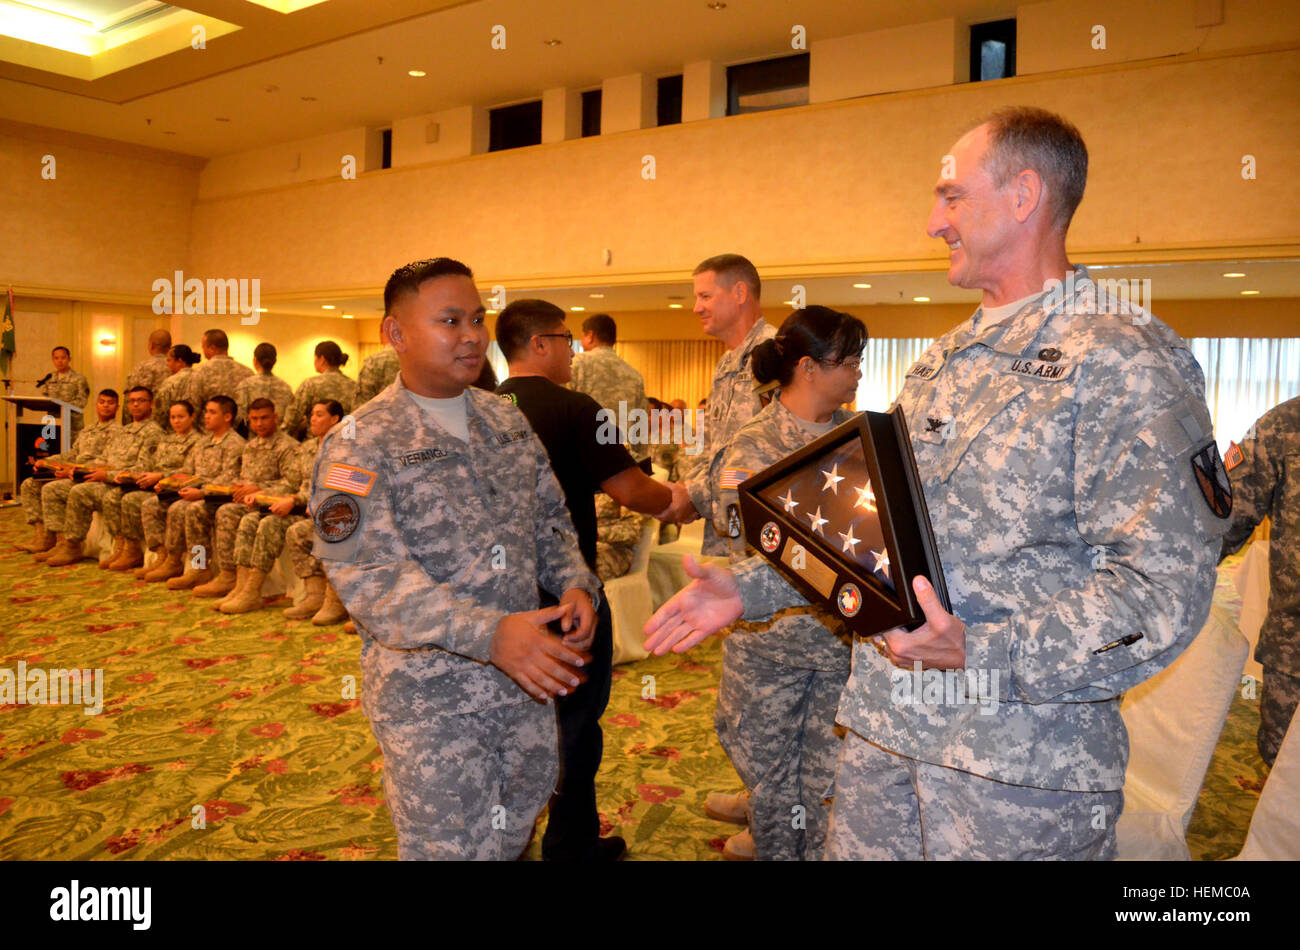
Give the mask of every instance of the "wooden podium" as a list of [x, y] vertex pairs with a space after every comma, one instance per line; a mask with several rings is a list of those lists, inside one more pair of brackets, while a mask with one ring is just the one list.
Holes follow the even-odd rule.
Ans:
[[[0, 398], [12, 405], [16, 418], [11, 440], [13, 482], [12, 491], [15, 498], [20, 483], [34, 473], [28, 461], [28, 457], [41, 458], [70, 450], [74, 439], [72, 427], [73, 414], [82, 414], [83, 410], [65, 402], [41, 396], [6, 395]], [[48, 437], [50, 426], [54, 426], [53, 437]]]

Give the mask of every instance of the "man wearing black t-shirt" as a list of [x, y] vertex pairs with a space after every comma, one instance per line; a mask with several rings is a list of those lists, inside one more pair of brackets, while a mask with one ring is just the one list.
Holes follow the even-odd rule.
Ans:
[[[602, 491], [633, 511], [665, 518], [685, 492], [684, 486], [660, 484], [645, 474], [622, 444], [622, 434], [611, 434], [600, 418], [601, 407], [590, 396], [563, 388], [571, 378], [572, 336], [565, 326], [563, 310], [544, 300], [517, 300], [504, 309], [496, 324], [496, 338], [509, 364], [509, 377], [496, 391], [523, 411], [546, 450], [572, 518], [583, 557], [594, 572], [596, 560], [595, 492]], [[612, 622], [608, 604], [601, 600], [586, 681], [568, 696], [556, 698], [561, 764], [559, 784], [550, 804], [548, 825], [542, 843], [543, 859], [561, 861], [616, 860], [627, 847], [621, 837], [600, 838], [594, 782], [604, 748], [600, 720], [609, 699], [612, 665]]]

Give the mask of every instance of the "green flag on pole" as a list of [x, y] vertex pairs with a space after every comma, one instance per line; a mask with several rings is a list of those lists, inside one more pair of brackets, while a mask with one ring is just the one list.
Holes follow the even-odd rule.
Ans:
[[12, 288], [8, 288], [6, 296], [3, 323], [0, 327], [0, 374], [7, 375], [14, 354], [16, 350], [13, 297]]

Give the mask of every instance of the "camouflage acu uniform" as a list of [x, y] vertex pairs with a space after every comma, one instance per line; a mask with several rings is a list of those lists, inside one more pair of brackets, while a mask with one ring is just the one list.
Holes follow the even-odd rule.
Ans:
[[[827, 848], [830, 855], [918, 856], [917, 802], [931, 801], [957, 778], [924, 766], [962, 771], [971, 786], [945, 828], [926, 828], [924, 857], [948, 855], [930, 844], [945, 839], [957, 855], [1111, 857], [1129, 750], [1118, 703], [1122, 692], [1169, 666], [1199, 632], [1209, 611], [1224, 521], [1212, 511], [1192, 465], [1213, 442], [1201, 371], [1180, 337], [1153, 316], [1096, 313], [1080, 268], [1074, 296], [1049, 309], [1045, 294], [998, 323], [984, 325], [981, 312], [940, 339], [908, 373], [899, 401], [907, 420], [954, 615], [965, 623], [966, 670], [987, 672], [988, 701], [945, 704], [910, 701], [894, 684], [912, 672], [898, 670], [868, 641], [857, 641], [837, 720], [851, 730], [842, 756], [855, 770], [839, 772]], [[799, 598], [772, 570], [753, 558], [738, 567], [748, 618]], [[1050, 841], [1032, 821], [1022, 830], [998, 783], [1055, 792], [1055, 806], [1039, 795], [1035, 804], [1071, 818]], [[852, 801], [909, 782], [911, 798], [875, 819]], [[1083, 820], [1098, 804], [1107, 816], [1099, 833]], [[1228, 480], [1220, 462], [1207, 473], [1207, 484]], [[861, 744], [869, 741], [895, 755], [871, 757]]]
[[[183, 435], [170, 431], [165, 432], [146, 457], [142, 458], [140, 464], [142, 470], [169, 475], [182, 470], [191, 452], [203, 435], [192, 429]], [[150, 549], [163, 543], [163, 525], [159, 522], [154, 536], [147, 536], [142, 507], [149, 498], [159, 502], [159, 514], [164, 516], [167, 509], [152, 490], [140, 490], [124, 493], [121, 504], [121, 522], [119, 527], [109, 523], [110, 532], [135, 540], [145, 542]]]
[[[239, 473], [235, 481], [257, 485], [264, 493], [271, 495], [285, 495], [297, 487], [299, 476], [296, 456], [301, 444], [282, 432], [276, 431], [268, 438], [255, 436], [247, 440], [242, 451]], [[221, 570], [234, 571], [236, 564], [235, 553], [236, 537], [243, 518], [261, 519], [267, 512], [256, 507], [232, 501], [217, 507], [215, 516], [216, 536], [216, 565]], [[206, 513], [211, 516], [211, 505]]]
[[258, 398], [269, 398], [274, 403], [278, 419], [283, 421], [293, 400], [293, 390], [285, 381], [272, 373], [257, 373], [241, 380], [237, 386], [234, 396], [238, 408], [237, 421], [247, 421], [249, 405]]
[[129, 409], [125, 405], [126, 395], [133, 387], [142, 386], [147, 388], [155, 400], [164, 381], [168, 380], [170, 372], [166, 363], [166, 357], [161, 354], [152, 354], [135, 366], [128, 376], [123, 394], [123, 410], [122, 423], [127, 426], [130, 422]]
[[[202, 499], [195, 501], [176, 500], [165, 508], [155, 493], [142, 503], [142, 520], [145, 536], [151, 548], [157, 545], [156, 539], [162, 538], [168, 552], [192, 551], [193, 545], [201, 545], [211, 558], [211, 515]], [[210, 433], [201, 435], [180, 469], [181, 473], [201, 476], [195, 488], [209, 483], [230, 484], [237, 480], [245, 440], [232, 430], [228, 430], [219, 440], [214, 440]]]
[[650, 446], [650, 456], [653, 464], [665, 470], [668, 481], [679, 481], [679, 461], [682, 449], [681, 445], [670, 443], [655, 443]]
[[87, 536], [94, 511], [101, 510], [108, 531], [115, 535], [120, 531], [122, 498], [125, 490], [123, 486], [113, 484], [113, 479], [122, 471], [141, 471], [140, 463], [152, 456], [154, 448], [163, 437], [163, 431], [150, 419], [120, 427], [109, 440], [101, 458], [94, 460], [107, 470], [107, 480], [103, 482], [85, 482], [73, 486], [68, 496], [64, 533], [70, 541], [81, 541]]
[[[54, 373], [48, 381], [36, 388], [48, 399], [54, 399], [85, 409], [91, 392], [86, 377], [70, 368], [64, 372]], [[72, 433], [74, 437], [84, 426], [84, 413], [71, 413]]]
[[[250, 567], [269, 573], [283, 550], [287, 531], [296, 523], [303, 522], [307, 524], [306, 548], [309, 553], [314, 536], [311, 525], [303, 515], [291, 513], [285, 516], [274, 515], [264, 510], [254, 510], [245, 515], [239, 523], [234, 552], [235, 565]], [[295, 502], [305, 505], [309, 499], [310, 477], [320, 439], [314, 436], [297, 446], [285, 474], [287, 489], [282, 495], [292, 491]], [[304, 577], [322, 573], [317, 562], [316, 569], [300, 575]]]
[[[571, 389], [588, 394], [617, 420], [625, 417], [630, 420], [629, 427], [635, 423], [634, 410], [641, 415], [648, 436], [649, 404], [646, 396], [644, 376], [617, 354], [612, 346], [599, 346], [575, 356], [572, 362], [572, 379], [569, 385]], [[637, 460], [647, 457], [649, 447], [640, 440], [634, 444], [630, 441], [626, 443]]]
[[1239, 548], [1266, 515], [1272, 520], [1269, 550], [1270, 585], [1269, 611], [1260, 631], [1255, 657], [1265, 669], [1258, 743], [1262, 758], [1271, 766], [1300, 700], [1300, 397], [1278, 405], [1259, 419], [1239, 448], [1240, 456], [1231, 451], [1228, 461], [1233, 493], [1232, 519], [1221, 551], [1225, 556]]
[[395, 350], [390, 345], [368, 356], [362, 363], [357, 382], [357, 395], [353, 409], [359, 408], [392, 383], [400, 371], [400, 364]]
[[[21, 483], [19, 493], [27, 524], [43, 521], [48, 531], [61, 531], [63, 506], [74, 483], [69, 479], [28, 478]], [[68, 452], [49, 456], [49, 460], [73, 464], [84, 464], [102, 456], [110, 439], [120, 425], [115, 420], [105, 423], [98, 423], [85, 429], [79, 434]], [[57, 499], [59, 528], [52, 526], [43, 508], [46, 489], [51, 491], [50, 499]]]
[[315, 529], [311, 519], [307, 518], [291, 524], [285, 533], [285, 544], [289, 547], [291, 565], [295, 575], [304, 579], [313, 576], [322, 576], [324, 572], [321, 561], [312, 553], [316, 539]]
[[205, 360], [194, 368], [193, 393], [198, 400], [195, 408], [198, 414], [196, 425], [201, 426], [205, 403], [217, 395], [225, 395], [234, 400], [239, 383], [255, 373], [251, 368], [234, 360], [225, 354], [219, 354], [209, 359]]
[[[835, 714], [850, 667], [851, 638], [834, 617], [821, 608], [807, 606], [782, 611], [767, 623], [736, 623], [723, 645], [723, 668], [714, 722], [722, 745], [749, 792], [750, 826], [759, 860], [820, 860], [825, 841], [829, 815], [828, 801], [841, 743], [835, 731]], [[763, 470], [851, 417], [838, 409], [826, 426], [804, 424], [775, 399], [739, 430], [723, 454], [718, 476], [730, 471], [741, 480]], [[733, 564], [751, 553], [743, 537], [737, 489], [716, 485], [715, 529], [728, 539]]]
[[703, 555], [722, 556], [729, 552], [726, 536], [716, 534], [708, 523], [715, 521], [717, 508], [714, 490], [718, 480], [723, 452], [737, 431], [762, 409], [759, 398], [753, 394], [754, 381], [749, 361], [753, 348], [776, 335], [776, 329], [760, 318], [737, 347], [724, 354], [715, 369], [709, 396], [701, 452], [694, 457], [687, 455], [679, 460], [691, 499], [696, 509], [706, 521], [702, 551]]
[[292, 404], [282, 421], [282, 429], [297, 439], [308, 431], [308, 421], [312, 406], [318, 402], [336, 400], [342, 405], [345, 414], [350, 413], [356, 401], [357, 383], [332, 367], [327, 372], [308, 378], [299, 386]]
[[624, 508], [607, 494], [598, 493], [594, 496], [597, 521], [597, 573], [602, 582], [625, 575], [630, 569], [645, 519], [642, 515]]
[[171, 403], [179, 401], [188, 401], [195, 410], [194, 430], [201, 433], [204, 405], [200, 402], [197, 379], [194, 368], [186, 366], [164, 380], [155, 394], [153, 406], [153, 420], [165, 431], [171, 431], [169, 414]]
[[[495, 628], [504, 615], [538, 608], [538, 584], [557, 597], [575, 587], [596, 595], [599, 581], [585, 567], [565, 504], [545, 452], [520, 411], [491, 393], [467, 389], [468, 444], [446, 433], [418, 406], [400, 379], [355, 414], [355, 439], [340, 438], [338, 425], [324, 438], [313, 473], [312, 509], [319, 524], [344, 525], [332, 544], [318, 538], [315, 552], [362, 635], [363, 707], [385, 756], [385, 784], [403, 858], [516, 857], [526, 844], [533, 822], [553, 790], [558, 765], [554, 708], [537, 703], [487, 659]], [[373, 482], [351, 494], [324, 484], [338, 463], [372, 474]]]

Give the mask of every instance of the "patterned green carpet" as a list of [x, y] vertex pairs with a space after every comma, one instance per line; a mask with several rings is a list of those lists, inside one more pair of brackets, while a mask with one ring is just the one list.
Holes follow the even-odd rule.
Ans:
[[[358, 641], [335, 628], [285, 621], [276, 609], [231, 618], [210, 611], [211, 603], [99, 570], [89, 561], [67, 568], [44, 568], [11, 546], [28, 535], [19, 509], [0, 510], [0, 667], [103, 668], [103, 714], [86, 716], [79, 706], [0, 704], [0, 859], [395, 859], [397, 845], [383, 800], [381, 756], [346, 679], [358, 676]], [[709, 820], [702, 810], [708, 792], [741, 787], [711, 727], [721, 655], [716, 642], [686, 657], [654, 659], [616, 669], [612, 701], [605, 718], [606, 752], [598, 788], [603, 825], [628, 839], [631, 859], [683, 860], [716, 859], [732, 826]], [[1253, 744], [1259, 704], [1236, 700], [1188, 835], [1196, 857], [1223, 858], [1238, 852], [1264, 775]], [[642, 696], [652, 675], [654, 699]], [[537, 857], [536, 837], [527, 856]]]

